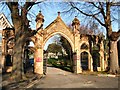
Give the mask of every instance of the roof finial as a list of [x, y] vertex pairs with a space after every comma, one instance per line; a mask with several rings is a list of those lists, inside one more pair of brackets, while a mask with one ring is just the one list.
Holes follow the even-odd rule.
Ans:
[[74, 19], [72, 22], [72, 26], [76, 24], [76, 25], [80, 25], [80, 22], [78, 18], [77, 17], [76, 15]]
[[58, 16], [60, 16], [60, 12], [58, 12]]

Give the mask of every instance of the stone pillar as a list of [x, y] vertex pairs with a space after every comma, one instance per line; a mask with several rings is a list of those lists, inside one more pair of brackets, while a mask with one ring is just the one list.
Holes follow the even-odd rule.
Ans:
[[39, 48], [35, 51], [34, 62], [34, 72], [38, 74], [43, 74], [43, 49]]
[[89, 52], [88, 55], [88, 70], [91, 70], [91, 60]]
[[93, 71], [93, 64], [92, 55], [91, 57], [90, 53], [88, 53], [88, 68], [92, 73]]
[[43, 48], [42, 43], [43, 37], [42, 37], [37, 34], [36, 37], [37, 39], [35, 43], [35, 47], [34, 60], [34, 72], [38, 74], [43, 74]]
[[79, 74], [77, 73], [82, 73], [81, 62], [80, 58], [80, 54], [77, 52], [76, 54], [75, 52], [73, 57], [74, 63], [74, 73]]
[[74, 38], [75, 38], [74, 41], [74, 54], [75, 52], [74, 56], [74, 60], [73, 58], [74, 62], [74, 72], [78, 74], [78, 73], [82, 73], [81, 61], [80, 56], [80, 49], [79, 45], [81, 45], [79, 43], [80, 39], [80, 35], [78, 34], [79, 35], [75, 35]]
[[90, 71], [93, 72], [93, 60], [91, 54], [90, 57]]
[[104, 60], [104, 45], [102, 40], [100, 46], [100, 52], [99, 50], [100, 56], [100, 66], [102, 71], [106, 70], [105, 69]]
[[80, 22], [77, 18], [76, 16], [72, 22], [73, 29], [74, 41], [74, 59], [73, 57], [74, 63], [74, 72], [77, 73], [82, 73], [81, 63], [80, 56], [80, 36], [79, 32], [80, 26]]
[[37, 32], [35, 36], [36, 37], [35, 46], [35, 50], [36, 48], [34, 55], [34, 72], [38, 74], [43, 74], [43, 36], [42, 31], [44, 19], [44, 17], [41, 12], [41, 10], [38, 15], [36, 17], [36, 28]]

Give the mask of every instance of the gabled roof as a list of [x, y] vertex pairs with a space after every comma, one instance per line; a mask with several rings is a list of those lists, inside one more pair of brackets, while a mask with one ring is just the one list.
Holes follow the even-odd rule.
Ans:
[[2, 14], [4, 13], [0, 14], [0, 26], [2, 29], [9, 28], [13, 28], [13, 27], [8, 20], [4, 14]]
[[49, 29], [51, 27], [59, 21], [60, 22], [68, 29], [70, 30], [70, 29], [64, 22], [59, 15], [58, 17], [57, 15], [57, 18], [45, 28], [45, 30]]

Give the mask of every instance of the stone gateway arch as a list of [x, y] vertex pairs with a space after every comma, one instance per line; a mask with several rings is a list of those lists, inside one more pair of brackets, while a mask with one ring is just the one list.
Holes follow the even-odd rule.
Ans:
[[[63, 21], [60, 16], [60, 13], [58, 13], [58, 15], [56, 19], [49, 25], [43, 30], [43, 29], [38, 30], [37, 34], [32, 38], [35, 38], [36, 36], [35, 47], [36, 48], [37, 48], [35, 52], [34, 63], [35, 72], [41, 74], [43, 74], [43, 51], [46, 41], [51, 37], [56, 34], [60, 34], [62, 36], [66, 39], [67, 39], [71, 46], [73, 52], [76, 52], [76, 57], [74, 57], [74, 72], [79, 73], [83, 72], [82, 71], [80, 63], [80, 51], [79, 46], [80, 46], [79, 42], [80, 40], [79, 36], [80, 38], [79, 30], [78, 32], [77, 28], [79, 25], [79, 21], [77, 21], [77, 18], [75, 18], [74, 25], [73, 24], [74, 30], [77, 32], [73, 32], [70, 28], [69, 30], [69, 26], [68, 28]], [[39, 25], [41, 24], [37, 23], [36, 28], [39, 29]], [[43, 14], [38, 14], [41, 15], [41, 16], [36, 16], [38, 17], [42, 17], [42, 15]], [[40, 19], [36, 19], [39, 21], [36, 21], [42, 23], [38, 20]]]
[[[72, 22], [72, 29], [67, 26], [63, 21], [60, 15], [60, 12], [58, 12], [58, 15], [56, 19], [44, 29], [43, 30], [44, 17], [41, 12], [36, 16], [36, 28], [34, 36], [29, 37], [26, 41], [32, 41], [34, 44], [34, 49], [33, 47], [34, 55], [34, 72], [38, 74], [44, 74], [43, 70], [44, 54], [44, 47], [48, 39], [57, 34], [59, 34], [65, 38], [69, 43], [72, 49], [73, 55], [72, 53], [73, 61], [73, 69], [74, 73], [82, 73], [83, 70], [82, 66], [82, 62], [81, 58], [84, 53], [85, 52], [87, 56], [87, 60], [88, 66], [87, 66], [89, 71], [94, 71], [94, 64], [93, 66], [94, 61], [92, 55], [92, 49], [94, 45], [98, 43], [98, 40], [100, 43], [99, 49], [98, 53], [100, 54], [99, 65], [100, 66], [96, 66], [97, 70], [100, 71], [104, 71], [106, 67], [106, 65], [104, 63], [107, 61], [104, 58], [104, 47], [103, 40], [101, 39], [99, 41], [98, 37], [98, 36], [93, 35], [81, 34], [80, 31], [80, 21], [79, 21], [76, 16]], [[96, 37], [96, 39], [95, 41], [91, 38]], [[3, 47], [3, 51], [2, 53], [6, 52], [4, 48]], [[4, 43], [3, 46], [4, 47], [4, 45], [7, 45], [7, 43]], [[3, 43], [5, 39], [2, 39], [2, 41]], [[5, 61], [5, 58], [4, 59], [1, 61]], [[3, 57], [5, 57], [5, 56], [3, 53]]]
[[[88, 35], [84, 35], [80, 34], [79, 29], [80, 25], [80, 21], [79, 21], [76, 16], [72, 22], [72, 26], [73, 28], [71, 29], [64, 23], [60, 16], [60, 12], [58, 12], [58, 15], [56, 19], [44, 29], [40, 26], [42, 25], [43, 27], [44, 17], [41, 13], [41, 12], [37, 15], [36, 20], [37, 24], [36, 25], [36, 30], [38, 30], [38, 31], [35, 36], [34, 36], [30, 38], [34, 38], [35, 44], [35, 50], [36, 48], [34, 55], [34, 72], [39, 74], [43, 74], [43, 51], [46, 41], [51, 37], [56, 34], [60, 34], [62, 36], [66, 39], [67, 39], [71, 46], [73, 54], [73, 69], [75, 73], [82, 73], [81, 58], [81, 53], [85, 51], [88, 53], [88, 69], [91, 71], [93, 71], [93, 61], [92, 56], [90, 52], [92, 45], [92, 40], [90, 40], [90, 37], [92, 37]], [[100, 64], [100, 70], [104, 70], [105, 69], [104, 64], [104, 49], [102, 41], [101, 40], [101, 45], [102, 45], [100, 50], [103, 50], [100, 52], [102, 59], [101, 57]], [[89, 47], [86, 49], [82, 48], [81, 50], [81, 48], [82, 44], [85, 44]]]

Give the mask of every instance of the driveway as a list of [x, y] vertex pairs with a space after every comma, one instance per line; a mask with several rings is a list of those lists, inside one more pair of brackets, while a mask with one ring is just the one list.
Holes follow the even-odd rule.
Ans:
[[47, 70], [47, 75], [43, 78], [38, 81], [33, 87], [36, 88], [118, 88], [118, 77], [109, 77], [103, 76], [87, 75], [77, 74], [77, 75], [70, 72], [67, 72], [57, 68], [52, 67], [48, 67]]

